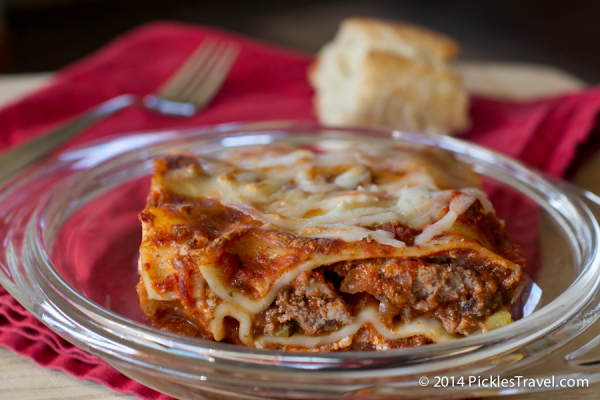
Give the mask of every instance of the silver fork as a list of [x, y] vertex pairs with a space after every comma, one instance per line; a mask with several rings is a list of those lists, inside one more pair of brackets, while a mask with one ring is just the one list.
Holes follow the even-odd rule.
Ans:
[[206, 107], [218, 92], [222, 85], [237, 57], [239, 50], [236, 45], [218, 43], [209, 39], [203, 41], [200, 45], [181, 67], [154, 93], [143, 97], [127, 94], [116, 97], [102, 103], [83, 113], [67, 123], [52, 131], [27, 142], [19, 147], [9, 150], [0, 155], [0, 182], [4, 182], [14, 174], [31, 165], [55, 149], [93, 124], [119, 111], [132, 106], [140, 106], [144, 108], [164, 115], [184, 117], [190, 117]]

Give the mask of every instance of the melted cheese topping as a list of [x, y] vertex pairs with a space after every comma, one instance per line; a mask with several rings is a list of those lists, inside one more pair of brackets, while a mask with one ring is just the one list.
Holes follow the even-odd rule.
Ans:
[[469, 189], [469, 190], [454, 198], [450, 201], [449, 209], [445, 216], [436, 222], [426, 227], [421, 234], [416, 237], [414, 241], [416, 245], [422, 245], [428, 242], [433, 238], [451, 229], [459, 215], [464, 214], [477, 198], [482, 202], [484, 214], [485, 213], [489, 212], [492, 208], [491, 204], [483, 192], [473, 189]]
[[406, 243], [395, 239], [395, 235], [391, 232], [382, 230], [381, 229], [371, 230], [357, 226], [351, 226], [346, 228], [315, 229], [306, 233], [307, 229], [303, 231], [303, 235], [318, 238], [324, 238], [341, 239], [347, 242], [355, 242], [365, 239], [369, 241], [373, 240], [383, 244], [402, 249], [406, 247]]
[[[293, 150], [277, 148], [221, 155], [218, 159], [201, 159], [202, 170], [180, 169], [170, 172], [166, 177], [167, 189], [174, 193], [190, 197], [203, 197], [217, 200], [248, 213], [259, 220], [300, 236], [338, 238], [348, 241], [373, 240], [396, 247], [403, 247], [399, 241], [382, 232], [370, 233], [357, 229], [396, 221], [416, 229], [433, 226], [419, 238], [419, 244], [423, 244], [450, 228], [457, 217], [477, 199], [482, 201], [486, 213], [493, 209], [480, 189], [470, 187], [441, 191], [434, 175], [416, 159], [415, 152], [378, 146], [366, 147], [362, 145], [322, 154], [302, 149]], [[319, 228], [318, 233], [310, 228]]]

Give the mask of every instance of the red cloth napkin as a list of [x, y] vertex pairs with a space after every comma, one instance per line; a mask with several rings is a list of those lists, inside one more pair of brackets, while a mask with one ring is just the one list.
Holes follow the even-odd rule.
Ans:
[[[91, 56], [59, 72], [50, 86], [0, 111], [0, 150], [15, 145], [47, 130], [52, 126], [114, 96], [127, 93], [143, 95], [152, 92], [175, 71], [206, 36], [239, 43], [241, 53], [221, 91], [206, 110], [190, 119], [176, 119], [159, 116], [139, 109], [129, 109], [97, 125], [73, 141], [71, 145], [108, 135], [153, 128], [201, 125], [239, 121], [274, 120], [315, 121], [311, 100], [312, 91], [306, 80], [306, 70], [311, 61], [310, 56], [264, 44], [229, 33], [207, 28], [168, 23], [156, 23], [138, 29], [118, 39]], [[462, 137], [522, 160], [555, 176], [562, 176], [573, 160], [579, 144], [584, 143], [595, 125], [600, 106], [600, 89], [595, 88], [588, 91], [529, 103], [504, 102], [480, 98], [473, 99], [471, 112], [474, 124], [472, 130]], [[0, 345], [32, 359], [42, 366], [66, 371], [76, 377], [95, 380], [119, 392], [134, 394], [143, 399], [165, 399], [169, 398], [128, 379], [97, 358], [78, 349], [59, 337], [34, 318], [0, 287]]]

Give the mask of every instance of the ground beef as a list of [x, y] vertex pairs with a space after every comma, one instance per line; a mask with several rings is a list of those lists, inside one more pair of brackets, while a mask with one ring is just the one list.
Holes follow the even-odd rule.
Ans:
[[322, 271], [312, 271], [301, 274], [294, 282], [293, 287], [279, 292], [274, 305], [266, 312], [265, 321], [265, 334], [273, 335], [282, 324], [294, 321], [305, 335], [317, 335], [337, 329], [352, 322], [353, 318], [348, 305], [336, 291], [332, 283], [325, 280]]
[[391, 221], [381, 225], [380, 229], [393, 233], [396, 239], [404, 242], [408, 246], [414, 245], [414, 240], [416, 236], [420, 234], [423, 230], [413, 229], [406, 225], [402, 224], [397, 221]]
[[[350, 261], [334, 264], [331, 268], [339, 275], [344, 277], [339, 289], [343, 293], [369, 293], [381, 302], [379, 307], [382, 318], [390, 326], [396, 316], [400, 318], [407, 323], [416, 315], [425, 314], [439, 319], [448, 332], [468, 335], [481, 329], [483, 321], [503, 304], [502, 292], [520, 280], [516, 276], [511, 278], [511, 273], [504, 270], [487, 269], [451, 262], [445, 259], [433, 260], [385, 258]], [[463, 260], [468, 259], [461, 255]]]

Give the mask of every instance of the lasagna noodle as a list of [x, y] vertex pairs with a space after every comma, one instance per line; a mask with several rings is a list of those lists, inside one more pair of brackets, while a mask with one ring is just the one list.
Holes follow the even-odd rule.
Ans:
[[273, 344], [284, 346], [296, 346], [306, 348], [315, 348], [337, 342], [346, 338], [351, 337], [367, 324], [370, 324], [380, 335], [386, 339], [392, 340], [408, 338], [414, 336], [423, 336], [437, 343], [441, 343], [456, 339], [457, 335], [452, 335], [447, 332], [439, 321], [426, 317], [417, 317], [407, 324], [399, 323], [392, 329], [383, 324], [378, 314], [378, 310], [372, 306], [368, 306], [357, 315], [352, 323], [332, 333], [326, 335], [316, 336], [310, 336], [301, 334], [297, 334], [290, 337], [281, 337], [262, 335], [256, 341], [263, 347], [268, 347]]
[[[226, 285], [218, 265], [198, 265], [199, 269], [211, 290], [222, 299], [249, 313], [256, 314], [267, 309], [281, 289], [292, 283], [300, 274], [322, 266], [329, 265], [341, 261], [366, 259], [377, 257], [376, 253], [354, 248], [350, 248], [333, 255], [316, 254], [308, 261], [283, 274], [272, 285], [264, 296], [258, 299], [241, 293], [234, 287]], [[479, 252], [486, 260], [505, 269], [519, 269], [518, 265], [499, 256], [473, 241], [454, 241], [447, 238], [429, 242], [427, 246], [415, 246], [403, 249], [395, 249], [381, 255], [386, 257], [419, 258], [452, 250], [463, 250]], [[146, 285], [150, 298], [160, 300], [170, 300], [179, 296], [174, 292], [168, 292], [160, 293]], [[165, 278], [176, 273], [175, 269], [167, 263], [160, 263], [162, 273]], [[141, 272], [146, 281], [153, 281], [146, 271]]]

